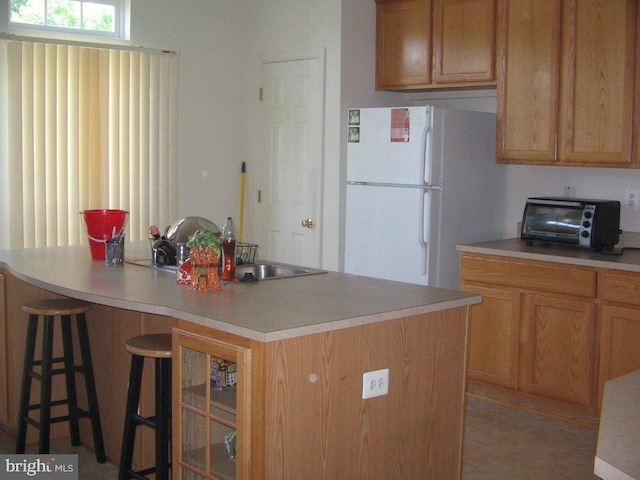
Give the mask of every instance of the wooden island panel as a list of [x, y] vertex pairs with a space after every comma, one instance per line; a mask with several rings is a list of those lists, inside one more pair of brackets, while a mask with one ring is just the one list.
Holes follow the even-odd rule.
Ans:
[[[105, 449], [109, 460], [115, 464], [119, 464], [125, 413], [131, 356], [125, 347], [127, 339], [138, 335], [154, 333], [171, 333], [172, 318], [93, 304], [87, 318], [99, 405], [101, 414]], [[154, 432], [147, 428], [139, 428], [136, 435], [137, 439], [134, 455], [134, 469], [155, 464], [155, 445]], [[145, 360], [140, 403], [140, 413], [145, 416], [154, 416], [154, 382], [155, 368], [153, 359]], [[90, 422], [81, 422], [81, 434], [88, 447], [92, 448]], [[84, 385], [80, 383], [80, 398], [84, 398], [82, 391]]]
[[[307, 479], [378, 478], [410, 479], [423, 478], [460, 478], [464, 401], [467, 334], [467, 307], [269, 343], [265, 351], [266, 379], [265, 478], [303, 478]], [[362, 373], [389, 367], [389, 395], [362, 401]]]

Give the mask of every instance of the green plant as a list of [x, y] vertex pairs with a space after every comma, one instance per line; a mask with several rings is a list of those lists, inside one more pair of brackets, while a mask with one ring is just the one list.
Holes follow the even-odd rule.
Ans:
[[205, 249], [209, 248], [214, 249], [220, 254], [221, 250], [222, 240], [219, 235], [217, 235], [210, 231], [206, 230], [198, 230], [192, 234], [189, 238], [187, 243], [187, 247], [192, 248], [196, 248]]

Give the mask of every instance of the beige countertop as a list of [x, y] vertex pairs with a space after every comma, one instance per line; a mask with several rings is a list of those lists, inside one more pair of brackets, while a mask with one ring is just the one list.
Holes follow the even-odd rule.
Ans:
[[[106, 266], [104, 262], [91, 260], [88, 245], [11, 250], [0, 250], [0, 266], [23, 281], [58, 294], [108, 306], [178, 318], [255, 340], [266, 342], [394, 319], [412, 315], [432, 312], [479, 303], [481, 299], [480, 295], [332, 272], [301, 277], [266, 280], [253, 283], [225, 284], [220, 292], [210, 293], [195, 292], [186, 286], [176, 284], [176, 274], [127, 263], [121, 266]], [[149, 242], [126, 243], [125, 259], [129, 261], [150, 258]]]
[[608, 381], [605, 384], [596, 455], [594, 473], [604, 480], [635, 480], [640, 479], [640, 370]]
[[580, 248], [560, 245], [550, 245], [536, 243], [531, 245], [517, 238], [493, 241], [462, 245], [458, 245], [457, 250], [461, 252], [465, 252], [504, 256], [507, 257], [552, 262], [601, 268], [640, 272], [640, 250], [632, 249], [624, 249], [621, 255], [611, 255]]

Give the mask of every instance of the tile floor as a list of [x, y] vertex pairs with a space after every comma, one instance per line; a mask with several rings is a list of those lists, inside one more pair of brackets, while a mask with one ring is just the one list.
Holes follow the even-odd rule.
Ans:
[[468, 399], [464, 449], [463, 480], [592, 480], [596, 478], [593, 472], [597, 440], [597, 430], [574, 425], [469, 397]]
[[[465, 441], [463, 480], [594, 480], [593, 465], [597, 441], [597, 431], [572, 425], [469, 397], [468, 402]], [[112, 480], [117, 478], [117, 468], [110, 464], [98, 465], [92, 452], [80, 447], [71, 447], [64, 443], [51, 446], [56, 452], [79, 453], [79, 480]], [[13, 453], [14, 443], [7, 437], [0, 433], [0, 453]]]

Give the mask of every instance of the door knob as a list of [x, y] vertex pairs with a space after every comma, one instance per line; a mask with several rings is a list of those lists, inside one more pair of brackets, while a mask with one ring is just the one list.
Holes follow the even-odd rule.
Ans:
[[303, 227], [307, 228], [311, 228], [314, 226], [314, 222], [313, 221], [311, 218], [306, 218], [308, 219], [304, 219], [301, 223]]

